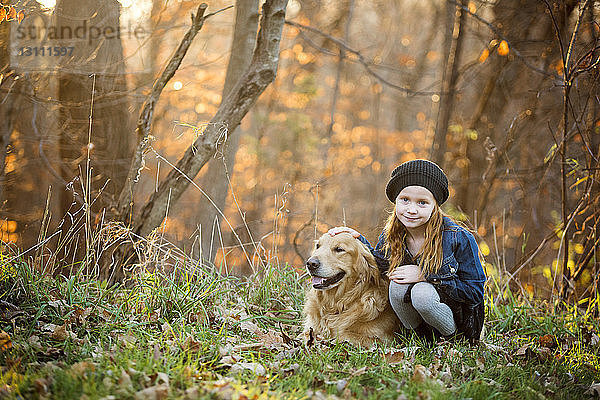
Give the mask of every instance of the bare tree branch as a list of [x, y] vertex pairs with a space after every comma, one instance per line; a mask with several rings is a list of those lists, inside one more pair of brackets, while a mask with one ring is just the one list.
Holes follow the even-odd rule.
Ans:
[[227, 132], [233, 132], [259, 96], [275, 78], [279, 59], [279, 48], [285, 16], [285, 10], [288, 0], [269, 0], [264, 3], [257, 42], [252, 61], [246, 72], [221, 104], [217, 112], [205, 129], [187, 150], [182, 158], [177, 162], [176, 166], [161, 183], [158, 189], [151, 197], [144, 207], [138, 222], [134, 229], [136, 233], [145, 236], [161, 223], [165, 216], [166, 203], [177, 201], [189, 185], [189, 181], [181, 176], [181, 171], [188, 177], [193, 179], [204, 165], [214, 154], [218, 145], [226, 139]]
[[[450, 30], [446, 34], [450, 40], [450, 44], [445, 65], [442, 82], [442, 92], [444, 92], [441, 98], [433, 141], [430, 151], [430, 158], [441, 166], [444, 166], [444, 158], [446, 150], [446, 137], [451, 114], [454, 106], [456, 84], [458, 79], [458, 67], [461, 58], [464, 33], [465, 14], [461, 7], [454, 7], [454, 20]], [[464, 3], [466, 0], [460, 0]]]
[[455, 0], [446, 0], [450, 3], [455, 5], [474, 18], [485, 25], [498, 37], [506, 42], [514, 55], [526, 66], [532, 70], [541, 74], [547, 76], [557, 79], [558, 75], [550, 73], [531, 64], [513, 44], [511, 44], [511, 41], [496, 28], [493, 23], [486, 20], [480, 16], [474, 13], [466, 6], [464, 6]]
[[[336, 77], [333, 92], [330, 110], [330, 123], [328, 129], [328, 136], [331, 136], [333, 131], [333, 126], [335, 122], [335, 112], [336, 110], [339, 92], [339, 88], [344, 61], [346, 57], [345, 52], [341, 47], [339, 50], [339, 58], [336, 73]], [[349, 31], [353, 10], [354, 5], [354, 1], [350, 0], [348, 7], [347, 17], [344, 38], [345, 42], [349, 42]]]
[[136, 132], [139, 139], [139, 143], [134, 154], [125, 185], [120, 193], [118, 203], [114, 212], [120, 220], [127, 223], [131, 222], [131, 218], [134, 188], [139, 178], [139, 172], [143, 165], [144, 155], [148, 150], [151, 143], [150, 136], [150, 129], [153, 118], [155, 106], [164, 88], [168, 82], [173, 76], [179, 67], [193, 40], [202, 27], [205, 20], [204, 13], [208, 7], [206, 3], [202, 3], [199, 7], [196, 16], [192, 15], [192, 25], [186, 33], [179, 46], [167, 65], [159, 78], [154, 83], [151, 93], [146, 100], [142, 108], [137, 124]]
[[356, 56], [359, 63], [362, 64], [366, 71], [386, 86], [413, 96], [420, 95], [425, 95], [429, 96], [435, 94], [439, 94], [439, 91], [418, 91], [395, 84], [391, 82], [375, 71], [373, 69], [373, 64], [367, 61], [365, 57], [358, 51], [348, 46], [344, 41], [319, 30], [319, 29], [292, 21], [286, 20], [285, 24], [301, 29], [315, 33], [328, 39], [334, 43], [341, 49]]

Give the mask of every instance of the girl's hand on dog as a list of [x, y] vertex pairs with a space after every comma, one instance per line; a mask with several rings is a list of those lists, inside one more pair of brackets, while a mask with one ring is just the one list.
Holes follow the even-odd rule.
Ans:
[[421, 271], [418, 265], [410, 264], [395, 267], [388, 275], [388, 278], [396, 283], [401, 284], [414, 283], [423, 281]]
[[349, 227], [345, 227], [341, 226], [343, 227], [335, 227], [330, 229], [327, 233], [331, 236], [335, 236], [336, 234], [343, 233], [350, 233], [354, 238], [358, 238], [360, 235], [360, 233], [353, 229]]

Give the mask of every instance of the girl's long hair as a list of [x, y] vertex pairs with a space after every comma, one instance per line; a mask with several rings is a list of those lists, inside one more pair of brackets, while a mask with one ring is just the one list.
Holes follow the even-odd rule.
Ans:
[[[443, 258], [442, 243], [443, 221], [444, 214], [436, 203], [426, 227], [424, 244], [418, 254], [412, 256], [416, 258], [420, 256], [419, 265], [422, 275], [426, 277], [431, 274], [438, 272], [442, 264]], [[389, 272], [393, 271], [393, 269], [403, 264], [406, 247], [405, 241], [407, 233], [406, 229], [396, 216], [395, 206], [387, 220], [384, 229], [385, 245], [384, 250], [389, 251], [390, 257], [390, 261]]]

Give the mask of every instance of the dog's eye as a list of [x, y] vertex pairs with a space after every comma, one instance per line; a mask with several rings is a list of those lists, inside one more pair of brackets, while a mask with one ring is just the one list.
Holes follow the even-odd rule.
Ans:
[[320, 246], [320, 243], [316, 243], [316, 246], [315, 246], [317, 250]]
[[339, 253], [346, 251], [342, 248], [338, 246], [339, 247], [335, 247], [333, 250], [334, 252]]

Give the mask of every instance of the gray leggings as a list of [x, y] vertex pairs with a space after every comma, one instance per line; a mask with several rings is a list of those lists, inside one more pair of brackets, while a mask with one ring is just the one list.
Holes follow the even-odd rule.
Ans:
[[433, 285], [427, 282], [419, 282], [414, 285], [411, 291], [411, 303], [405, 303], [404, 298], [410, 284], [399, 284], [392, 281], [389, 287], [389, 297], [392, 307], [404, 326], [408, 329], [416, 329], [423, 321], [439, 331], [442, 335], [447, 336], [453, 334], [456, 329], [452, 311], [446, 304], [440, 302], [440, 297]]

